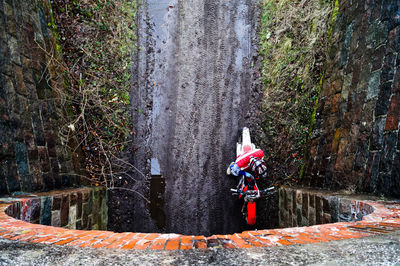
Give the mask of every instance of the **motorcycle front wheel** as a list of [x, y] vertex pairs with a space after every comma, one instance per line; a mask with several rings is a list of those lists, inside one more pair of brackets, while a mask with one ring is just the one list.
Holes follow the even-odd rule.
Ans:
[[247, 205], [247, 216], [246, 218], [247, 224], [251, 226], [255, 224], [256, 222], [256, 203], [254, 202], [248, 202]]

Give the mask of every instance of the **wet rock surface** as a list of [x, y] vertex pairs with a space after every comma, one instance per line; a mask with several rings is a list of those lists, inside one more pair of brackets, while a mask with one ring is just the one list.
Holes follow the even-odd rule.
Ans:
[[[139, 10], [138, 31], [139, 52], [134, 60], [136, 64], [131, 97], [135, 132], [131, 162], [139, 171], [133, 171], [134, 180], [130, 179], [122, 180], [121, 184], [126, 188], [135, 190], [139, 193], [121, 192], [110, 192], [110, 230], [119, 231], [150, 232], [169, 232], [185, 234], [200, 234], [233, 233], [244, 229], [240, 211], [241, 206], [230, 193], [229, 189], [235, 186], [237, 180], [226, 176], [225, 169], [235, 157], [235, 145], [239, 128], [249, 125], [252, 116], [250, 111], [256, 106], [257, 92], [254, 83], [255, 75], [253, 58], [258, 54], [255, 48], [257, 36], [256, 31], [259, 0], [209, 1], [164, 1], [146, 0]], [[161, 176], [156, 177], [161, 185], [153, 185], [151, 173], [151, 161], [156, 159], [159, 163]], [[158, 195], [160, 201], [156, 203], [159, 212], [154, 215], [154, 208], [148, 207], [155, 202], [149, 195]], [[154, 188], [160, 191], [150, 191]]]
[[0, 265], [151, 265], [155, 264], [160, 265], [241, 265], [245, 264], [260, 265], [272, 264], [289, 265], [356, 265], [394, 265], [400, 262], [400, 231], [389, 235], [384, 235], [359, 239], [327, 242], [318, 244], [297, 245], [280, 247], [241, 249], [216, 249], [180, 251], [162, 251], [158, 252], [138, 251], [126, 251], [118, 250], [63, 247], [52, 245], [31, 244], [8, 240], [0, 239]]

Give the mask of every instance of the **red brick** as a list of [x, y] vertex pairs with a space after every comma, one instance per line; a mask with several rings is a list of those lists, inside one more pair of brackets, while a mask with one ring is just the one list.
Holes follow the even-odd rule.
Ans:
[[[105, 247], [108, 248], [118, 248], [123, 246], [127, 244], [129, 240], [131, 240], [135, 234], [133, 233], [129, 233], [119, 239], [108, 246]], [[122, 233], [121, 235], [123, 235]]]
[[137, 239], [133, 239], [129, 241], [126, 245], [122, 246], [122, 249], [133, 249], [136, 244], [139, 240]]
[[165, 249], [166, 250], [175, 250], [179, 249], [180, 243], [179, 237], [178, 239], [169, 239], [166, 244]]
[[284, 239], [281, 239], [277, 241], [279, 244], [284, 245], [291, 245], [295, 244]]
[[253, 246], [247, 242], [246, 241], [235, 234], [236, 235], [229, 236], [230, 240], [231, 240], [240, 248], [250, 248]]

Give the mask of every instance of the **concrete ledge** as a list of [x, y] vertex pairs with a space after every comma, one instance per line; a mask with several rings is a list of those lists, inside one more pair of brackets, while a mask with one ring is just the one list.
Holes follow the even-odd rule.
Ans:
[[12, 218], [6, 214], [7, 210], [12, 207], [15, 201], [22, 202], [28, 199], [19, 199], [6, 203], [0, 203], [0, 238], [37, 243], [83, 247], [100, 248], [132, 249], [141, 250], [177, 250], [214, 248], [218, 247], [227, 248], [247, 248], [273, 246], [279, 246], [323, 242], [355, 238], [359, 238], [382, 234], [387, 234], [400, 229], [400, 203], [380, 201], [364, 200], [357, 198], [348, 202], [355, 206], [364, 206], [362, 208], [373, 212], [362, 217], [361, 221], [341, 222], [304, 227], [251, 231], [247, 231], [231, 235], [214, 235], [209, 237], [188, 235], [149, 233], [117, 233], [106, 231], [93, 230], [91, 231], [67, 229], [30, 223]]

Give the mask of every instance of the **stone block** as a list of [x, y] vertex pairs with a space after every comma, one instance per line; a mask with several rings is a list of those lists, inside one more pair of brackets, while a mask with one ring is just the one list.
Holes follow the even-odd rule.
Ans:
[[324, 197], [322, 197], [323, 212], [326, 213], [330, 213], [331, 211], [330, 203], [328, 199]]
[[[23, 30], [21, 35], [22, 43], [21, 45], [22, 49], [22, 54], [27, 58], [29, 58], [34, 55], [32, 55], [32, 50], [37, 48], [37, 45], [34, 40], [35, 40], [35, 35], [33, 27], [30, 23], [26, 23]], [[32, 68], [31, 66], [30, 69]]]
[[308, 217], [309, 200], [309, 194], [304, 192], [303, 191], [302, 200], [302, 216], [304, 217]]
[[8, 191], [6, 181], [6, 179], [2, 174], [0, 170], [0, 196], [8, 194]]
[[376, 185], [376, 189], [375, 193], [377, 193], [387, 195], [389, 191], [391, 191], [392, 184], [391, 183], [391, 172], [380, 172], [378, 175], [377, 183]]
[[332, 196], [334, 197], [329, 197], [330, 212], [329, 213], [331, 216], [332, 222], [338, 222], [339, 218], [339, 197], [338, 197]]
[[77, 220], [75, 226], [76, 230], [84, 230], [84, 228], [82, 226], [82, 221], [81, 220]]
[[389, 109], [390, 99], [390, 97], [392, 93], [392, 83], [390, 82], [385, 82], [387, 83], [383, 83], [380, 87], [380, 90], [378, 96], [378, 98], [376, 102], [375, 111], [375, 115], [376, 117], [386, 115]]
[[40, 222], [41, 208], [41, 199], [39, 198], [34, 198], [30, 200], [30, 206], [28, 210], [28, 212], [29, 222], [38, 224]]
[[392, 95], [390, 102], [389, 109], [387, 113], [387, 116], [385, 124], [385, 130], [390, 131], [398, 130], [399, 125], [400, 111], [400, 94], [395, 94], [397, 95]]
[[393, 80], [396, 68], [395, 68], [397, 56], [397, 53], [390, 53], [386, 55], [384, 59], [384, 63], [382, 68], [381, 83], [385, 83]]
[[[20, 58], [22, 59], [22, 63], [23, 69], [22, 67], [23, 73], [24, 81], [29, 84], [32, 85], [34, 84], [33, 75], [32, 69], [31, 62], [30, 58], [23, 56]], [[28, 91], [31, 92], [34, 90], [30, 90], [27, 88]], [[33, 88], [32, 86], [31, 88]]]
[[310, 201], [309, 205], [311, 208], [315, 208], [315, 195], [313, 194], [309, 194], [309, 203]]
[[[388, 173], [391, 172], [394, 156], [396, 151], [396, 147], [398, 135], [397, 132], [390, 132], [384, 136], [383, 150], [380, 161], [380, 165], [379, 170], [382, 172]], [[388, 191], [391, 189], [387, 190]]]
[[61, 209], [60, 213], [60, 217], [61, 225], [62, 227], [67, 226], [68, 222], [69, 212], [70, 207], [70, 203], [69, 194], [64, 194], [66, 195], [62, 195]]
[[0, 171], [2, 171], [4, 176], [6, 177], [6, 181], [8, 189], [9, 194], [10, 193], [21, 190], [21, 186], [17, 170], [17, 166], [14, 160], [6, 159], [1, 161], [0, 162]]
[[324, 213], [323, 216], [322, 220], [323, 224], [331, 223], [332, 222], [331, 215], [327, 213]]
[[380, 20], [377, 20], [373, 21], [368, 30], [366, 39], [367, 45], [371, 46], [374, 49], [383, 44], [384, 44], [388, 36], [388, 27], [387, 22], [381, 22]]
[[90, 194], [90, 193], [88, 189], [84, 189], [86, 190], [82, 191], [83, 198], [83, 202], [87, 202], [89, 200]]
[[81, 219], [82, 215], [82, 192], [77, 192], [77, 219]]
[[76, 205], [77, 204], [77, 200], [78, 196], [77, 193], [73, 192], [75, 193], [71, 193], [70, 196], [70, 203], [71, 207], [72, 205]]
[[372, 73], [368, 82], [367, 93], [367, 100], [377, 97], [379, 93], [381, 71], [376, 71]]
[[391, 180], [392, 186], [390, 192], [390, 194], [396, 197], [399, 197], [400, 195], [400, 152], [396, 152], [395, 155], [393, 162], [393, 164], [391, 176]]
[[339, 105], [341, 97], [341, 95], [342, 94], [338, 93], [334, 95], [331, 102], [331, 113], [337, 113], [339, 109]]
[[292, 192], [291, 203], [292, 201], [292, 207], [291, 207], [294, 214], [296, 212], [297, 204], [296, 198], [297, 196], [296, 197], [297, 192], [296, 189], [293, 189]]
[[54, 158], [57, 157], [56, 144], [55, 138], [53, 134], [54, 133], [50, 131], [46, 131], [44, 135], [45, 136], [46, 144], [48, 152], [50, 158]]
[[302, 210], [301, 208], [297, 208], [296, 211], [297, 216], [296, 217], [296, 226], [301, 226], [302, 224]]
[[15, 142], [14, 145], [15, 158], [17, 165], [19, 175], [27, 175], [30, 173], [29, 170], [28, 159], [27, 155], [27, 151], [25, 143], [17, 142]]
[[41, 201], [41, 209], [40, 224], [45, 225], [51, 225], [52, 217], [52, 197], [43, 197]]
[[368, 160], [369, 151], [368, 150], [368, 142], [364, 140], [360, 140], [357, 145], [357, 149], [358, 149], [355, 157], [354, 166], [354, 170], [357, 171], [362, 171], [365, 169], [367, 160]]
[[21, 53], [18, 42], [16, 37], [9, 35], [8, 38], [7, 42], [10, 54], [10, 58], [11, 62], [19, 66], [22, 66], [21, 59]]
[[339, 204], [339, 220], [340, 222], [347, 221], [351, 221], [352, 217], [352, 200], [344, 199], [340, 199]]
[[88, 217], [90, 213], [89, 212], [89, 204], [87, 203], [83, 203], [82, 206], [82, 228], [86, 230], [91, 228], [88, 227], [89, 219]]
[[320, 224], [324, 223], [322, 221], [323, 210], [322, 205], [322, 201], [321, 197], [316, 195], [315, 198], [315, 212], [316, 224]]
[[374, 192], [376, 187], [376, 184], [379, 172], [380, 154], [380, 152], [370, 152], [369, 157], [367, 164], [367, 169], [365, 178], [362, 186], [364, 191], [369, 192]]
[[395, 27], [397, 28], [392, 29], [389, 33], [387, 41], [386, 48], [387, 53], [397, 53], [400, 49], [400, 27]]
[[55, 184], [53, 176], [51, 173], [44, 173], [42, 174], [43, 178], [43, 183], [44, 189], [48, 191], [53, 189], [55, 188]]
[[38, 147], [38, 152], [39, 160], [41, 164], [42, 171], [45, 173], [46, 173], [50, 172], [51, 166], [50, 168], [50, 163], [47, 152], [46, 147]]
[[15, 85], [14, 86], [17, 93], [21, 95], [27, 96], [28, 94], [27, 88], [25, 83], [24, 80], [24, 76], [22, 71], [22, 67], [14, 64], [13, 67], [13, 71], [14, 75]]
[[71, 229], [77, 229], [75, 228], [76, 224], [77, 212], [76, 205], [72, 206], [70, 206], [68, 220], [68, 228]]
[[54, 195], [56, 196], [53, 196], [52, 205], [52, 209], [53, 211], [57, 210], [61, 210], [61, 208], [62, 196], [58, 195]]
[[309, 225], [314, 225], [318, 224], [316, 222], [316, 213], [315, 208], [311, 208], [310, 206], [309, 210], [309, 214], [308, 217]]
[[372, 59], [371, 61], [372, 65], [371, 72], [373, 72], [382, 68], [383, 63], [385, 55], [386, 49], [387, 48], [383, 45], [382, 45], [375, 49], [375, 50], [371, 59]]
[[[400, 93], [400, 67], [398, 66], [397, 65], [397, 70], [395, 74], [394, 79], [392, 86], [392, 92], [393, 94], [397, 94]], [[400, 55], [397, 57], [400, 58]]]
[[379, 151], [382, 149], [383, 139], [384, 130], [385, 122], [386, 122], [385, 118], [380, 117], [378, 118], [377, 118], [375, 122], [372, 126], [372, 129], [370, 141], [370, 151]]
[[52, 211], [51, 220], [51, 226], [57, 227], [61, 227], [61, 218], [60, 211], [58, 210], [54, 211]]

